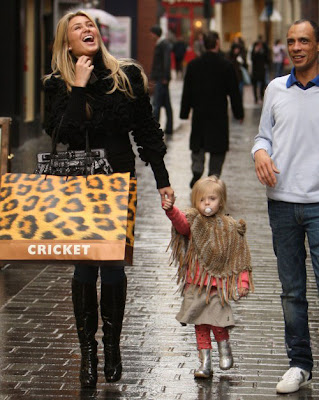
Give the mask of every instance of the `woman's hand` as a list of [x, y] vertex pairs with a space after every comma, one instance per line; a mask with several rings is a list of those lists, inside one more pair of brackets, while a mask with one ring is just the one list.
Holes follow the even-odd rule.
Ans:
[[161, 201], [163, 204], [166, 199], [167, 198], [174, 202], [175, 200], [174, 194], [174, 190], [169, 186], [170, 187], [165, 187], [158, 189], [159, 192], [161, 197]]
[[80, 57], [79, 57], [75, 66], [75, 77], [74, 86], [81, 87], [86, 87], [87, 84], [91, 76], [91, 74], [94, 68], [92, 61], [88, 56], [82, 56]]

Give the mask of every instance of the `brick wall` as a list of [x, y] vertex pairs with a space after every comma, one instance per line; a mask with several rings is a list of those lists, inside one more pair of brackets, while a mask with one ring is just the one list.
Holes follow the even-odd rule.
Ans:
[[138, 0], [137, 9], [137, 59], [143, 66], [147, 75], [149, 76], [151, 68], [154, 46], [154, 42], [152, 39], [150, 32], [150, 27], [157, 23], [157, 0]]

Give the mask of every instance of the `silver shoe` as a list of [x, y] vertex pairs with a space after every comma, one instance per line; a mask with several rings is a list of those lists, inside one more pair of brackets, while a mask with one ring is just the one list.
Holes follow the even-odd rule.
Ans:
[[208, 378], [212, 375], [211, 364], [211, 349], [201, 349], [203, 350], [199, 350], [199, 358], [201, 362], [201, 367], [200, 365], [199, 369], [195, 370], [194, 374], [195, 378]]
[[226, 370], [230, 369], [233, 365], [233, 358], [230, 344], [228, 340], [222, 340], [224, 341], [217, 342], [218, 346], [219, 356], [219, 363], [220, 367], [222, 370]]

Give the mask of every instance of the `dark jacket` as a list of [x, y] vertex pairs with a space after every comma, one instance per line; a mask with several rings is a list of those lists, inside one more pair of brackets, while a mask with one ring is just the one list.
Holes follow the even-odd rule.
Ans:
[[[166, 152], [166, 147], [163, 141], [163, 133], [153, 116], [149, 96], [144, 90], [141, 72], [136, 66], [132, 65], [124, 68], [128, 76], [136, 98], [131, 100], [118, 90], [111, 94], [106, 94], [112, 87], [112, 80], [108, 79], [110, 71], [106, 70], [98, 54], [94, 60], [94, 75], [98, 80], [92, 79], [85, 88], [79, 87], [73, 87], [71, 93], [67, 92], [66, 86], [63, 80], [54, 76], [45, 82], [46, 105], [45, 110], [45, 130], [51, 136], [59, 126], [59, 142], [66, 144], [73, 150], [85, 149], [85, 131], [88, 129], [90, 148], [106, 148], [107, 156], [114, 172], [135, 172], [135, 157], [128, 132], [132, 132], [141, 160], [151, 164], [157, 184], [157, 188], [170, 186], [168, 175], [163, 159]], [[86, 109], [88, 104], [91, 111], [91, 116], [88, 120]]]
[[195, 151], [202, 149], [208, 152], [214, 152], [218, 153], [227, 151], [229, 147], [228, 96], [230, 97], [233, 114], [236, 119], [242, 119], [244, 116], [243, 106], [234, 69], [231, 63], [219, 54], [212, 52], [206, 52], [202, 56], [191, 61], [188, 65], [185, 77], [184, 82], [180, 115], [180, 119], [187, 119], [191, 109], [193, 109], [192, 122], [192, 129], [190, 139], [190, 150]]
[[258, 42], [255, 42], [253, 45], [251, 54], [252, 66], [252, 79], [256, 81], [261, 80], [259, 81], [264, 81], [266, 77], [266, 66], [268, 65], [269, 61], [269, 50], [268, 45], [264, 42], [262, 42], [262, 44], [261, 48], [257, 48]]
[[163, 39], [157, 43], [156, 48], [155, 46], [151, 74], [151, 80], [156, 81], [160, 81], [165, 80], [169, 81], [171, 78], [171, 47], [170, 43], [167, 39]]

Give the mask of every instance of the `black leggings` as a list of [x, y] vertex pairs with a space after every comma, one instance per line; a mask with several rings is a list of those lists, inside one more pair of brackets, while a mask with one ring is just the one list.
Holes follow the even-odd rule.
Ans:
[[97, 280], [100, 268], [101, 283], [106, 284], [116, 284], [123, 281], [126, 275], [125, 274], [124, 265], [123, 267], [115, 266], [95, 266], [84, 264], [76, 264], [74, 272], [74, 279], [82, 283], [95, 283]]

